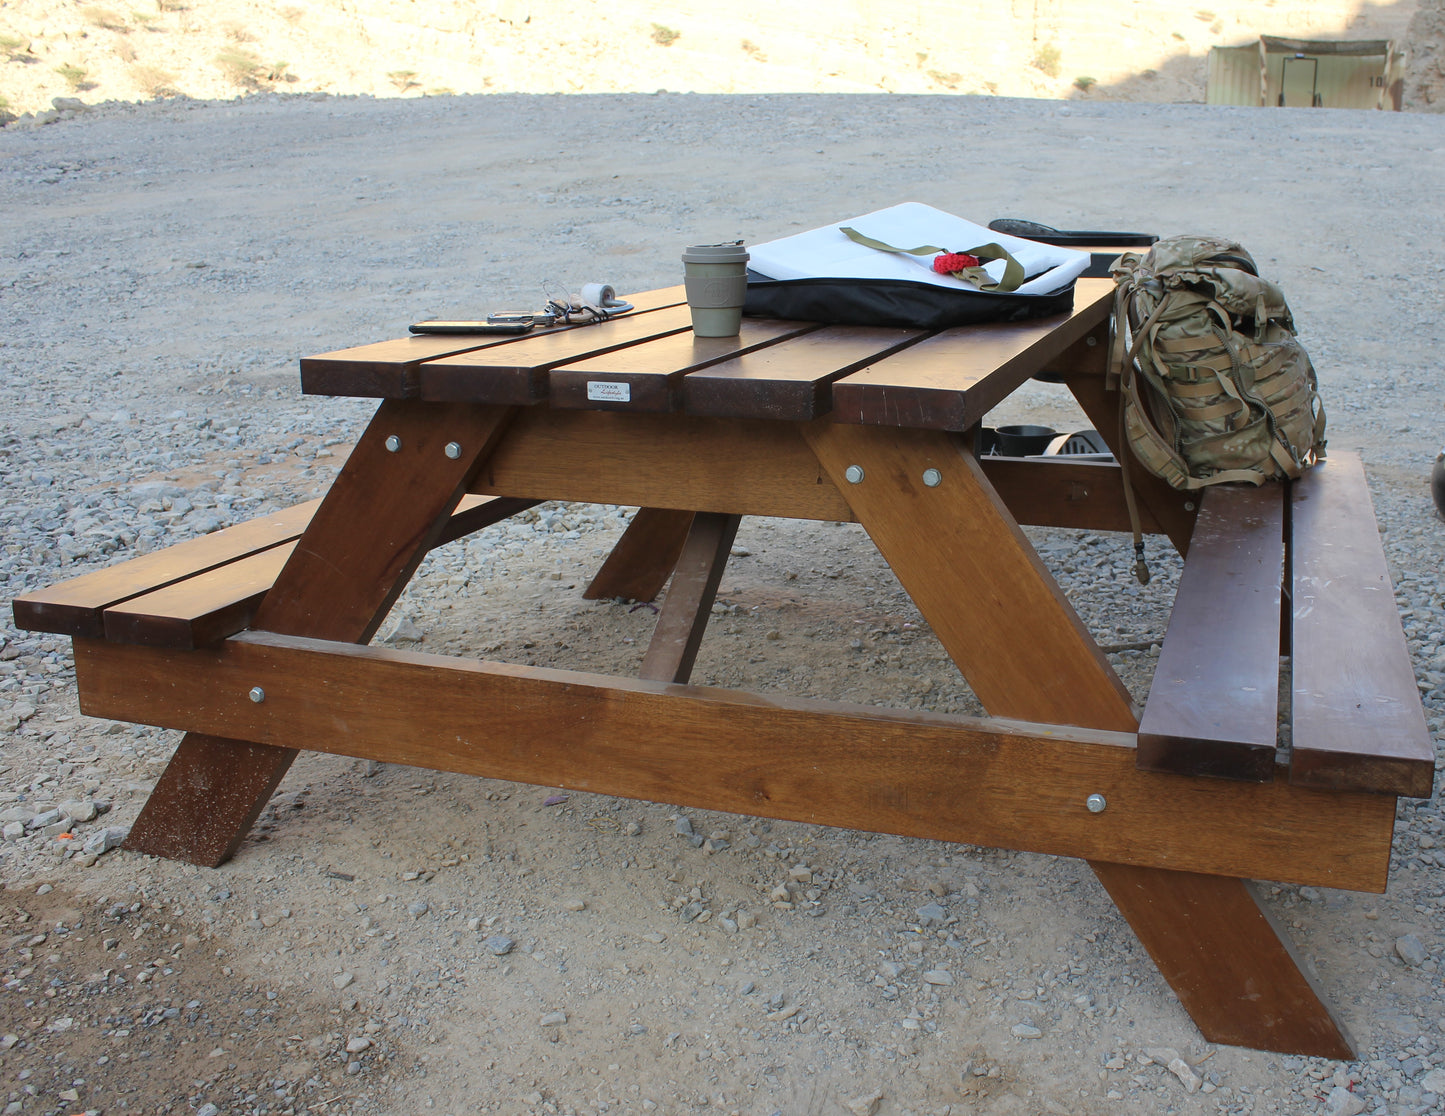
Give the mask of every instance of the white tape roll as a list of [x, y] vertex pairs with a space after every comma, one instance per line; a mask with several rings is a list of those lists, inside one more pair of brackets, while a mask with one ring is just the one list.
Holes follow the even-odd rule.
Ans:
[[581, 290], [581, 299], [583, 303], [598, 307], [605, 307], [610, 303], [617, 302], [615, 289], [611, 285], [598, 283], [584, 284]]

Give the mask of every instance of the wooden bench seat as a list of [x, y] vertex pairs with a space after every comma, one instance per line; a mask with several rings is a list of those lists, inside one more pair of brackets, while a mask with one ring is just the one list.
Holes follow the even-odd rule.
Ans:
[[[1338, 452], [1291, 485], [1221, 486], [1202, 492], [1199, 514], [1138, 735], [1137, 765], [1147, 770], [1268, 782], [1276, 777], [1281, 649], [1286, 648], [1290, 731], [1288, 777], [1293, 784], [1332, 790], [1351, 790], [1429, 798], [1433, 787], [1434, 751], [1420, 702], [1361, 462], [1356, 454]], [[1290, 588], [1281, 619], [1284, 586]]]
[[1291, 631], [1292, 665], [1290, 778], [1293, 783], [1324, 789], [1356, 789], [1428, 799], [1433, 789], [1434, 753], [1362, 467], [1356, 455], [1332, 454], [1330, 459], [1291, 487]]
[[[117, 642], [189, 650], [211, 644], [246, 629], [321, 502], [314, 500], [174, 545], [16, 598], [13, 609], [17, 625], [26, 629]], [[456, 540], [535, 505], [539, 501], [504, 497], [465, 495], [435, 545]]]
[[1284, 563], [1285, 485], [1223, 486], [1204, 489], [1189, 550], [1138, 735], [1138, 764], [1148, 770], [1263, 781], [1273, 779], [1278, 737], [1279, 647], [1281, 592]]

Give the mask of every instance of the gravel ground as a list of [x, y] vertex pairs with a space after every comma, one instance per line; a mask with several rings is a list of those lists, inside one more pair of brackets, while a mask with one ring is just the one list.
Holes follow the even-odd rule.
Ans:
[[[174, 748], [176, 734], [79, 716], [68, 641], [0, 628], [0, 880], [0, 1102], [7, 1113], [672, 1112], [805, 1113], [1420, 1113], [1445, 1111], [1441, 815], [1433, 802], [1401, 803], [1390, 892], [1383, 897], [1266, 884], [1266, 901], [1318, 969], [1363, 1053], [1348, 1065], [1206, 1045], [1080, 862], [725, 816], [506, 784], [318, 756], [300, 759], [236, 860], [210, 872], [112, 850]], [[419, 317], [477, 315], [600, 279], [632, 291], [675, 283], [683, 243], [742, 236], [754, 242], [912, 197], [980, 220], [1014, 214], [1065, 226], [1220, 232], [1240, 239], [1287, 292], [1321, 376], [1334, 445], [1362, 451], [1432, 732], [1445, 722], [1440, 542], [1425, 479], [1440, 442], [1442, 120], [1437, 116], [971, 99], [657, 96], [298, 99], [103, 107], [38, 130], [0, 132], [0, 257], [4, 578], [8, 596], [319, 494], [370, 412], [365, 402], [300, 397], [297, 357], [398, 334]], [[975, 708], [963, 684], [857, 527], [753, 520], [744, 524], [695, 677], [699, 682], [943, 710]], [[424, 649], [622, 672], [635, 669], [651, 629], [651, 611], [579, 596], [631, 509], [546, 505], [430, 557], [382, 636]], [[1038, 531], [1038, 547], [1101, 642], [1121, 647], [1161, 636], [1178, 564], [1159, 554], [1155, 584], [1134, 586], [1122, 538]], [[1017, 395], [997, 420], [1079, 421], [1057, 389], [1038, 384]], [[1122, 649], [1110, 656], [1138, 697], [1147, 692], [1154, 652]]]

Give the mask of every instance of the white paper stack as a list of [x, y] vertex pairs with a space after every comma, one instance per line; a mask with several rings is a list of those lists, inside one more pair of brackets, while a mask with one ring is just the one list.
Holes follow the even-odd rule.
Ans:
[[[979, 290], [975, 284], [932, 270], [933, 254], [917, 256], [881, 251], [858, 244], [839, 230], [845, 226], [873, 239], [903, 250], [931, 244], [948, 252], [961, 252], [995, 242], [1012, 254], [1024, 268], [1026, 280], [1014, 293], [1046, 296], [1065, 287], [1081, 274], [1091, 262], [1088, 253], [1001, 234], [919, 202], [909, 202], [759, 245], [749, 245], [750, 270], [771, 279], [849, 278], [907, 280], [962, 290]], [[985, 269], [997, 282], [1007, 264], [1001, 260], [985, 264]]]

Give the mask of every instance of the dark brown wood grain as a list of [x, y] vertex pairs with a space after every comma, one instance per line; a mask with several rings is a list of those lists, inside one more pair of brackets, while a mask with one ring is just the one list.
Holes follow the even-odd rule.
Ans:
[[[472, 334], [468, 335], [413, 335], [305, 357], [300, 362], [302, 390], [304, 394], [377, 398], [416, 398], [419, 390], [419, 370], [425, 362], [470, 351], [515, 343], [532, 335], [519, 336]], [[678, 286], [643, 293], [629, 298], [638, 314], [684, 303], [683, 287]], [[564, 326], [552, 327], [548, 332], [558, 333], [588, 327]]]
[[794, 425], [753, 420], [536, 408], [520, 409], [505, 439], [472, 483], [473, 492], [553, 499], [826, 520], [852, 520], [853, 514]]
[[1285, 485], [1219, 485], [1200, 493], [1201, 505], [1139, 731], [1138, 764], [1149, 770], [1262, 781], [1273, 779], [1278, 734], [1279, 614], [1284, 563]]
[[1049, 382], [1064, 382], [1073, 377], [1085, 375], [1102, 376], [1107, 372], [1110, 344], [1112, 320], [1105, 320], [1097, 325], [1082, 338], [1074, 342], [1056, 356], [1047, 361], [1034, 378]]
[[548, 377], [550, 404], [555, 407], [608, 410], [666, 412], [681, 408], [681, 388], [685, 376], [748, 352], [765, 351], [790, 338], [798, 337], [820, 328], [813, 323], [744, 319], [738, 336], [699, 338], [688, 331], [553, 368]]
[[96, 638], [104, 636], [104, 610], [110, 606], [300, 537], [321, 502], [315, 499], [275, 513], [172, 545], [16, 598], [12, 607], [17, 626], [25, 629]]
[[1179, 871], [1168, 872], [1094, 861], [1091, 866], [1208, 1042], [1344, 1061], [1356, 1058], [1354, 1043], [1316, 987], [1312, 974], [1243, 880]]
[[1110, 280], [1080, 279], [1076, 283], [1073, 313], [1019, 323], [993, 323], [946, 330], [841, 379], [833, 385], [833, 415], [837, 421], [919, 429], [965, 431], [1024, 382], [1109, 318], [1114, 287]]
[[660, 593], [674, 569], [688, 537], [695, 513], [676, 509], [640, 507], [603, 564], [584, 592], [583, 597], [590, 600], [616, 598], [650, 602]]
[[[1028, 458], [982, 457], [977, 459], [987, 479], [1018, 523], [1026, 525], [1122, 532], [1130, 530], [1119, 465], [1105, 461], [1072, 461], [1068, 454], [1052, 457]], [[1141, 527], [1145, 533], [1160, 533], [1164, 530], [1147, 507], [1141, 510]]]
[[640, 670], [640, 677], [651, 680], [684, 683], [689, 679], [740, 520], [740, 516], [717, 513], [698, 513], [694, 518], [667, 592], [655, 629]]
[[[490, 451], [513, 413], [506, 409], [384, 400], [314, 515], [257, 612], [253, 623], [269, 630], [364, 642], [370, 639], [427, 550], [436, 543], [466, 491], [466, 483]], [[222, 736], [188, 734], [181, 742], [130, 831], [125, 847], [211, 867], [233, 855], [296, 755], [297, 737], [267, 748]], [[227, 787], [224, 795], [199, 796], [197, 788]], [[392, 435], [400, 441], [395, 453], [385, 447]], [[444, 451], [451, 441], [459, 447], [455, 458]]]
[[[1394, 805], [1381, 795], [1314, 792], [1279, 780], [1262, 785], [1160, 775], [1136, 769], [1131, 734], [855, 706], [436, 656], [252, 632], [210, 649], [187, 652], [79, 641], [75, 657], [85, 713], [269, 743], [305, 740], [309, 748], [362, 758], [697, 807], [929, 838], [1203, 872], [1379, 891], [1385, 885]], [[1108, 810], [1091, 814], [1084, 801], [1093, 791], [1107, 796]], [[265, 701], [248, 700], [251, 687], [263, 688]]]
[[829, 326], [789, 341], [690, 373], [682, 383], [683, 410], [691, 414], [808, 422], [832, 409], [831, 388], [833, 382], [928, 335], [923, 331], [854, 326]]
[[1357, 454], [1332, 450], [1328, 459], [1293, 483], [1291, 508], [1292, 700], [1291, 780], [1301, 785], [1428, 798], [1433, 788], [1434, 748], [1425, 720], [1361, 461]]
[[419, 370], [418, 393], [423, 400], [527, 406], [547, 398], [551, 368], [689, 330], [691, 325], [689, 308], [683, 304], [645, 313], [635, 313], [595, 325], [533, 333], [511, 343], [426, 362]]
[[467, 335], [413, 335], [301, 358], [300, 364], [301, 391], [308, 395], [398, 399], [413, 398], [418, 395], [418, 373], [421, 365], [427, 361], [483, 348], [506, 345], [521, 340], [520, 336], [471, 334]]

